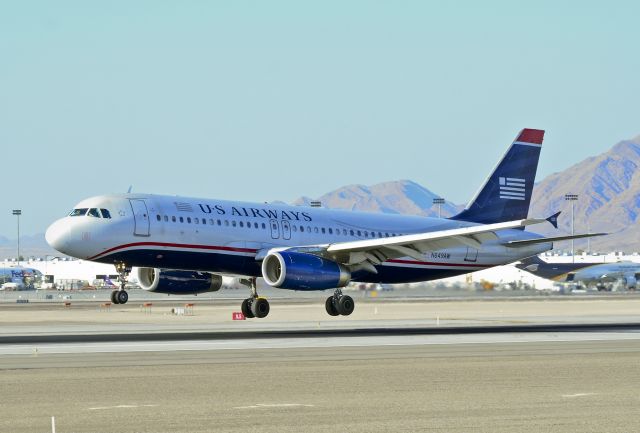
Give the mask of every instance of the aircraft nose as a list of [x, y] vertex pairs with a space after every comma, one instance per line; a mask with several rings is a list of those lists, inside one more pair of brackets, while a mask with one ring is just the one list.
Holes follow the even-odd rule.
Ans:
[[45, 234], [45, 238], [48, 244], [57, 251], [64, 252], [68, 244], [69, 238], [69, 232], [70, 232], [68, 223], [62, 219], [56, 221], [50, 225]]

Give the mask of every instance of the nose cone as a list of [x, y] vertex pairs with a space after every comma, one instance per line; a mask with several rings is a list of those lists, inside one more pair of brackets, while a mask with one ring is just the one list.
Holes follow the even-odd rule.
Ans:
[[70, 233], [68, 222], [63, 219], [61, 219], [54, 222], [47, 230], [45, 234], [45, 238], [47, 242], [51, 247], [60, 252], [65, 253], [68, 246], [69, 238], [69, 231]]

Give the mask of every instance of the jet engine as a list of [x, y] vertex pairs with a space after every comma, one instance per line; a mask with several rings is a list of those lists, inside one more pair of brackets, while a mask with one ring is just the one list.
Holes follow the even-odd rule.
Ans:
[[273, 287], [296, 290], [321, 290], [346, 286], [351, 281], [351, 274], [346, 267], [333, 261], [312, 254], [304, 253], [284, 251], [280, 252], [272, 252], [265, 257], [262, 264], [262, 275], [266, 282]]
[[145, 290], [153, 292], [178, 295], [183, 294], [187, 295], [218, 291], [222, 286], [223, 281], [222, 276], [206, 272], [174, 270], [154, 268], [137, 268], [135, 274], [141, 287]]

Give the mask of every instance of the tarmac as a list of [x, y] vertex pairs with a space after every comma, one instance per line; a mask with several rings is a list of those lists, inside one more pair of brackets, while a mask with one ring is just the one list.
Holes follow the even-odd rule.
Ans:
[[589, 299], [465, 300], [357, 300], [356, 310], [351, 317], [328, 318], [319, 300], [273, 301], [271, 314], [264, 320], [231, 321], [231, 313], [238, 309], [235, 301], [195, 303], [192, 316], [171, 314], [182, 303], [155, 300], [149, 312], [136, 303], [102, 309], [100, 301], [80, 303], [0, 304], [0, 432], [50, 432], [53, 416], [57, 432], [390, 432], [540, 432], [631, 432], [640, 424], [638, 384], [640, 380], [640, 298], [608, 297]]

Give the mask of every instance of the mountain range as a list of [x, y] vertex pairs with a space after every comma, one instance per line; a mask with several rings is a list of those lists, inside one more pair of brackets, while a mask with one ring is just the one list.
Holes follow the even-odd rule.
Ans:
[[[619, 142], [602, 154], [588, 158], [560, 172], [549, 175], [534, 186], [530, 217], [545, 217], [561, 210], [558, 231], [549, 225], [534, 226], [531, 230], [548, 235], [559, 235], [571, 232], [571, 203], [565, 199], [565, 194], [578, 194], [578, 200], [574, 202], [574, 225], [576, 234], [588, 231], [609, 233], [609, 235], [591, 239], [591, 249], [599, 252], [618, 251], [632, 252], [640, 250], [640, 136]], [[295, 205], [310, 205], [311, 201], [320, 201], [323, 207], [330, 208], [429, 216], [438, 216], [438, 205], [433, 205], [433, 199], [441, 196], [410, 180], [401, 180], [380, 183], [372, 186], [352, 185], [342, 187], [314, 199], [304, 196], [294, 201]], [[21, 252], [23, 256], [60, 255], [46, 244], [43, 232], [35, 235], [21, 237]], [[16, 241], [0, 235], [0, 258], [15, 257]], [[465, 206], [447, 201], [440, 207], [441, 217], [448, 217], [460, 211]], [[586, 249], [586, 240], [575, 241], [575, 250]], [[569, 242], [557, 243], [556, 248], [569, 249]]]

